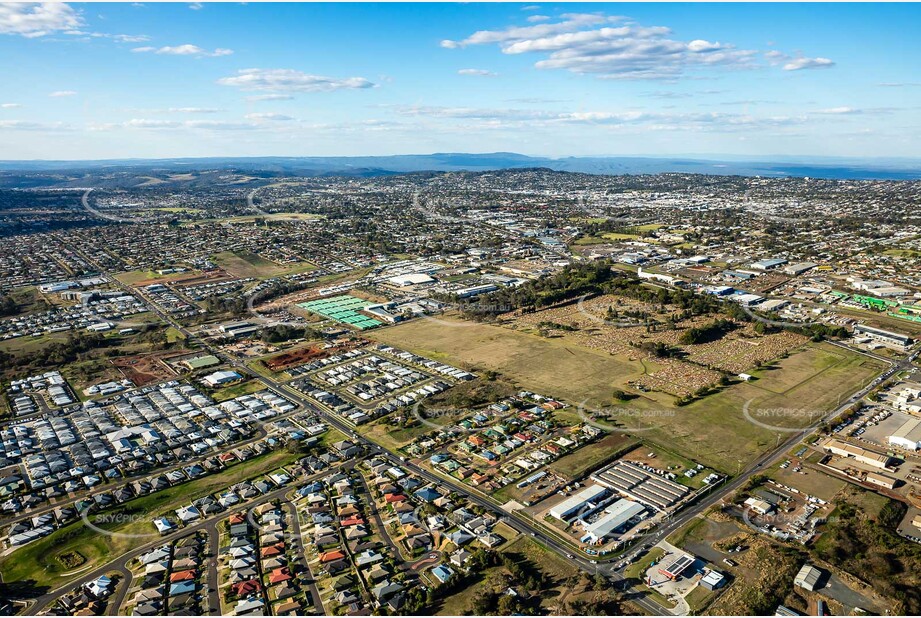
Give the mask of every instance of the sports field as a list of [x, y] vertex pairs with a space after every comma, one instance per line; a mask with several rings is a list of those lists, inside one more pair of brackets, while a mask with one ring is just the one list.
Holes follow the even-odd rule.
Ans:
[[[675, 407], [673, 396], [652, 392], [616, 406], [631, 411], [617, 415], [616, 427], [663, 444], [700, 463], [726, 473], [733, 473], [791, 434], [767, 427], [793, 428], [811, 425], [822, 412], [829, 412], [885, 368], [882, 363], [829, 344], [809, 344], [769, 366], [750, 372], [757, 378], [751, 382], [734, 384], [683, 407]], [[418, 320], [372, 332], [369, 337], [428, 357], [475, 369], [497, 371], [517, 386], [593, 409], [611, 407], [612, 390], [645, 372], [642, 363], [575, 345], [563, 339], [549, 339], [500, 327], [448, 319]], [[746, 413], [764, 422], [760, 425], [746, 419]], [[771, 411], [769, 419], [758, 416], [761, 411]]]

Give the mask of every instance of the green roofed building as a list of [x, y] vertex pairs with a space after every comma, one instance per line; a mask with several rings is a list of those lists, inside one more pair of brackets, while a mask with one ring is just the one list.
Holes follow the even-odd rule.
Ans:
[[220, 364], [220, 359], [213, 355], [205, 355], [181, 361], [181, 364], [188, 368], [190, 370], [195, 370], [214, 366]]
[[360, 330], [365, 330], [379, 326], [383, 323], [358, 312], [373, 303], [351, 295], [342, 295], [329, 298], [321, 299], [298, 304], [298, 306], [311, 312], [347, 325]]

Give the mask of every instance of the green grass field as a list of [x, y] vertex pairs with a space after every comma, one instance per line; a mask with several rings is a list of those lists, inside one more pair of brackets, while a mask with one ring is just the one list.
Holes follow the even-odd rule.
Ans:
[[92, 516], [95, 526], [125, 535], [139, 535], [134, 537], [105, 535], [91, 529], [81, 520], [68, 524], [50, 535], [16, 550], [0, 559], [0, 569], [5, 581], [32, 580], [38, 586], [58, 586], [66, 583], [68, 568], [57, 558], [70, 552], [78, 552], [87, 560], [80, 569], [100, 566], [135, 548], [155, 541], [157, 537], [151, 520], [162, 514], [174, 515], [173, 510], [205, 495], [214, 493], [236, 483], [273, 471], [298, 459], [301, 455], [282, 450], [269, 453], [231, 466], [225, 472], [207, 476], [146, 496], [129, 501], [115, 508], [104, 511], [102, 515], [113, 523], [104, 523], [99, 516]]
[[261, 391], [267, 388], [260, 380], [253, 379], [221, 389], [214, 391], [210, 396], [217, 402], [221, 402], [245, 395]]
[[238, 277], [263, 279], [305, 272], [315, 269], [314, 265], [304, 262], [283, 265], [270, 261], [252, 252], [237, 252], [227, 251], [213, 255], [213, 261], [231, 274]]
[[579, 479], [624, 451], [637, 442], [631, 438], [622, 434], [611, 434], [598, 441], [585, 446], [572, 453], [565, 455], [550, 465], [549, 469], [568, 479]]
[[[675, 407], [673, 396], [653, 391], [617, 407], [629, 408], [636, 413], [620, 415], [618, 427], [670, 447], [681, 454], [718, 471], [732, 474], [789, 435], [747, 421], [743, 410], [789, 409], [789, 415], [770, 416], [768, 425], [790, 428], [807, 426], [816, 419], [802, 411], [817, 414], [830, 411], [885, 368], [882, 363], [829, 344], [810, 344], [768, 367], [751, 372], [758, 380], [738, 383], [683, 407]], [[455, 319], [442, 318], [447, 324], [424, 319], [370, 332], [367, 337], [448, 363], [470, 368], [495, 370], [514, 385], [578, 405], [610, 406], [612, 391], [645, 372], [642, 363], [578, 346], [564, 339], [547, 339], [497, 326], [468, 322], [456, 327], [449, 326]]]
[[577, 404], [586, 399], [609, 401], [614, 388], [624, 388], [627, 381], [644, 373], [642, 364], [572, 344], [562, 339], [546, 339], [500, 327], [443, 317], [444, 324], [430, 320], [417, 320], [393, 327], [378, 329], [367, 334], [367, 337], [435, 359], [478, 370], [495, 370], [513, 384], [549, 396], [560, 397]]

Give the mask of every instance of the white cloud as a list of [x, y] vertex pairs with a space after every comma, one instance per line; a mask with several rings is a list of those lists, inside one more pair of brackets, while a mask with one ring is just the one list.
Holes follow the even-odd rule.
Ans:
[[135, 35], [117, 34], [115, 35], [110, 35], [112, 39], [118, 42], [129, 43], [138, 43], [150, 41], [150, 37], [146, 35]]
[[62, 90], [58, 91], [53, 91], [47, 96], [57, 98], [74, 96], [78, 93], [76, 91], [66, 90]]
[[373, 83], [363, 77], [334, 78], [308, 74], [293, 69], [263, 69], [254, 68], [238, 70], [237, 75], [218, 79], [217, 84], [236, 87], [246, 90], [290, 92], [325, 92], [349, 89], [362, 89], [375, 87]]
[[601, 125], [611, 127], [641, 127], [649, 130], [664, 131], [676, 131], [687, 130], [717, 132], [749, 131], [756, 129], [780, 128], [804, 124], [808, 119], [804, 116], [754, 116], [743, 114], [715, 112], [699, 113], [667, 113], [630, 110], [622, 111], [580, 111], [558, 112], [543, 110], [517, 109], [505, 109], [423, 106], [395, 106], [398, 115], [436, 119], [466, 120], [481, 124], [475, 126], [492, 128], [503, 127], [514, 128], [562, 125]]
[[193, 44], [184, 44], [176, 46], [166, 46], [158, 48], [150, 46], [138, 47], [130, 51], [137, 53], [153, 53], [163, 55], [172, 55], [202, 57], [219, 57], [233, 54], [233, 50], [222, 48], [217, 48], [213, 51], [209, 51]]
[[525, 20], [531, 23], [536, 23], [548, 21], [551, 19], [549, 16], [543, 15], [533, 15], [529, 17]]
[[793, 71], [806, 69], [823, 68], [831, 68], [835, 64], [831, 59], [819, 57], [815, 58], [798, 57], [783, 65], [783, 70], [788, 71]]
[[833, 115], [852, 114], [856, 114], [861, 113], [861, 111], [850, 107], [844, 106], [840, 106], [842, 107], [837, 107], [818, 110], [814, 113], [823, 114]]
[[652, 79], [673, 78], [681, 75], [689, 68], [711, 66], [725, 66], [731, 68], [746, 68], [752, 66], [756, 51], [736, 49], [733, 45], [699, 39], [688, 42], [673, 39], [669, 28], [659, 26], [645, 27], [632, 22], [626, 22], [624, 17], [593, 14], [565, 14], [561, 21], [521, 27], [515, 26], [500, 30], [481, 30], [460, 41], [446, 40], [440, 44], [446, 48], [460, 48], [472, 45], [497, 44], [504, 54], [542, 53], [547, 55], [545, 59], [536, 62], [535, 67], [543, 69], [562, 69], [577, 73], [589, 73], [611, 79]]
[[15, 34], [30, 38], [40, 37], [57, 32], [64, 32], [80, 28], [83, 24], [82, 17], [66, 3], [52, 2], [33, 3], [5, 2], [0, 4], [0, 34]]
[[200, 2], [193, 2], [188, 5], [188, 8], [192, 10], [200, 10], [204, 8], [204, 4]]
[[18, 103], [4, 103], [0, 104], [0, 109], [11, 109], [18, 108], [22, 107], [22, 105]]
[[597, 14], [564, 14], [563, 21], [552, 24], [545, 24], [523, 27], [511, 27], [501, 31], [480, 30], [460, 41], [446, 40], [441, 42], [441, 47], [452, 48], [462, 47], [473, 45], [495, 43], [500, 44], [517, 41], [549, 36], [561, 33], [576, 31], [583, 27], [605, 23], [612, 21], [619, 21], [620, 18], [611, 18]]
[[[598, 13], [564, 14], [558, 21], [525, 26], [513, 26], [500, 30], [480, 30], [461, 40], [443, 40], [440, 44], [443, 48], [456, 49], [474, 45], [495, 44], [506, 54], [543, 54], [544, 58], [537, 61], [534, 66], [540, 69], [560, 69], [581, 74], [593, 74], [606, 79], [673, 79], [681, 76], [690, 70], [711, 67], [734, 69], [756, 68], [759, 51], [739, 49], [732, 44], [701, 39], [677, 40], [669, 28], [661, 26], [642, 26], [621, 16], [609, 16]], [[786, 71], [831, 66], [833, 62], [826, 58], [793, 58], [773, 49], [763, 55], [771, 65], [783, 64]]]
[[40, 131], [46, 131], [65, 130], [69, 128], [65, 123], [45, 123], [15, 120], [0, 120], [0, 130]]
[[178, 113], [201, 114], [209, 114], [222, 112], [223, 110], [216, 108], [185, 107], [175, 107], [165, 110], [169, 113]]
[[137, 118], [122, 122], [91, 125], [87, 128], [94, 130], [132, 129], [153, 130], [185, 130], [190, 129], [213, 130], [248, 130], [257, 127], [251, 123], [205, 120], [172, 120]]
[[458, 70], [458, 75], [475, 76], [480, 76], [493, 77], [497, 76], [497, 73], [488, 70], [482, 69], [466, 68]]
[[277, 121], [286, 121], [295, 120], [292, 117], [282, 114], [270, 112], [263, 112], [261, 113], [254, 113], [246, 114], [245, 118], [249, 120], [264, 121], [262, 120]]
[[250, 102], [271, 101], [275, 101], [292, 100], [295, 98], [291, 95], [283, 94], [264, 94], [262, 95], [255, 95], [246, 97], [246, 101]]

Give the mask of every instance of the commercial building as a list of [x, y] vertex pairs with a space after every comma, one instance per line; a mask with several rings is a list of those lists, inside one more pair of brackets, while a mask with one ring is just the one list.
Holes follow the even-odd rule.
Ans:
[[212, 387], [233, 382], [242, 378], [240, 374], [234, 371], [217, 371], [201, 379], [207, 386]]
[[673, 580], [677, 579], [695, 563], [696, 559], [689, 554], [681, 552], [663, 560], [659, 567], [658, 572]]
[[373, 303], [351, 295], [340, 295], [298, 304], [297, 306], [312, 312], [348, 325], [359, 330], [364, 330], [380, 326], [383, 322], [360, 313]]
[[388, 281], [393, 284], [400, 287], [430, 283], [434, 283], [435, 279], [428, 275], [423, 273], [412, 273], [408, 274], [398, 275], [390, 278]]

